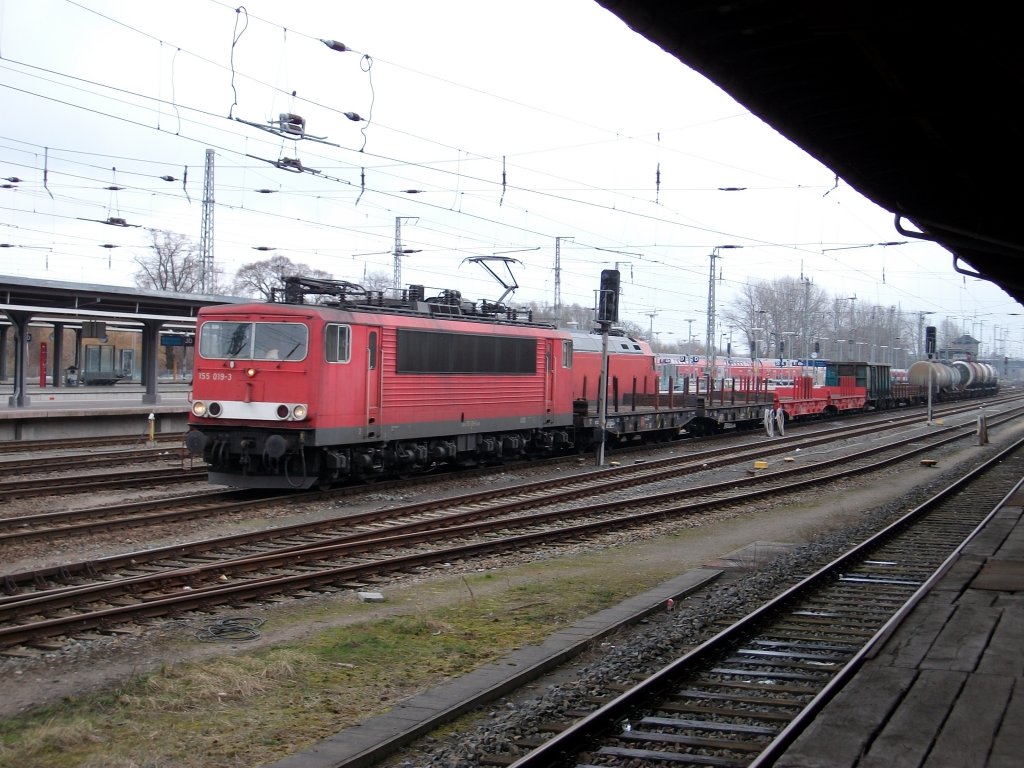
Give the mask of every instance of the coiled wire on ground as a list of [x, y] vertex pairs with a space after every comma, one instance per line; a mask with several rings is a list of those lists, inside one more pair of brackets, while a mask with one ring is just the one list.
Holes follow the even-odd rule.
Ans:
[[205, 642], [232, 641], [248, 641], [258, 639], [261, 635], [258, 628], [265, 623], [265, 619], [256, 617], [230, 617], [213, 621], [197, 630], [194, 636], [199, 640]]

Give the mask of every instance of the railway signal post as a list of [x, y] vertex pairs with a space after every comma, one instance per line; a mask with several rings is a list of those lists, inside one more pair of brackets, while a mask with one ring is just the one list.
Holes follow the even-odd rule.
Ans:
[[618, 321], [618, 304], [620, 284], [620, 274], [618, 270], [602, 270], [598, 302], [597, 319], [600, 325], [602, 334], [602, 355], [600, 385], [598, 397], [599, 421], [599, 439], [596, 464], [603, 467], [606, 437], [608, 372], [608, 338], [611, 324]]

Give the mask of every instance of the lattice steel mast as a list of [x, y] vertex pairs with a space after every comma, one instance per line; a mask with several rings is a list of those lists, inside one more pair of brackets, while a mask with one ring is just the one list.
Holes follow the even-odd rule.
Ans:
[[214, 220], [214, 149], [207, 148], [205, 156], [204, 192], [203, 198], [201, 228], [199, 248], [200, 252], [200, 285], [202, 293], [207, 294], [212, 290], [214, 281], [214, 240], [213, 236]]

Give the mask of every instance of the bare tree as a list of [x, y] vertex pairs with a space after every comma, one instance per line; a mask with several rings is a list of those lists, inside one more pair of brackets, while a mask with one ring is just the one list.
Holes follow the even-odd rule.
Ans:
[[151, 243], [151, 252], [144, 256], [136, 256], [135, 261], [140, 266], [134, 277], [136, 285], [139, 289], [160, 290], [187, 293], [195, 293], [200, 291], [203, 284], [202, 261], [195, 246], [184, 235], [155, 229], [150, 231]]
[[744, 284], [738, 297], [722, 313], [722, 321], [746, 336], [748, 348], [753, 351], [757, 348], [766, 355], [801, 357], [811, 355], [815, 341], [827, 335], [833, 315], [828, 294], [804, 278], [783, 277], [770, 281], [762, 281]]
[[299, 276], [314, 277], [322, 279], [331, 279], [332, 275], [322, 270], [314, 269], [307, 264], [293, 262], [285, 256], [276, 255], [269, 259], [243, 265], [236, 273], [233, 286], [234, 291], [239, 295], [261, 297], [269, 301], [274, 291], [283, 287], [285, 277]]
[[383, 271], [375, 271], [364, 274], [362, 281], [360, 283], [362, 287], [369, 291], [385, 291], [390, 287], [393, 277], [390, 273]]
[[547, 302], [531, 301], [527, 306], [533, 314], [534, 319], [540, 322], [548, 322], [561, 328], [589, 331], [596, 327], [595, 312], [592, 308], [583, 307], [578, 304], [562, 305], [556, 317], [553, 305]]

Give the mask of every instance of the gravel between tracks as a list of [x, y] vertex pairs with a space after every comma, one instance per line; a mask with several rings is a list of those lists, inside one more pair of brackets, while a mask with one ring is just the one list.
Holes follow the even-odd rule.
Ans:
[[[755, 542], [784, 542], [801, 547], [793, 554], [768, 563], [759, 562], [756, 573], [731, 583], [699, 609], [674, 612], [664, 638], [654, 640], [659, 652], [616, 649], [582, 670], [580, 685], [558, 686], [547, 694], [560, 701], [586, 690], [587, 682], [616, 675], [622, 679], [655, 662], [679, 643], [690, 643], [717, 617], [762, 600], [815, 560], [825, 561], [842, 549], [854, 534], [931, 496], [960, 465], [1007, 442], [1023, 430], [1014, 426], [990, 436], [995, 445], [980, 449], [967, 441], [935, 453], [939, 467], [914, 466], [887, 472], [884, 481], [866, 483], [847, 481], [827, 500], [821, 493], [806, 493], [782, 509], [770, 501], [753, 508], [714, 515], [707, 523], [688, 531], [685, 553], [680, 551], [678, 538], [664, 536], [669, 525], [645, 535], [634, 533], [574, 547], [579, 551], [600, 549], [596, 568], [629, 568], [641, 559], [660, 562], [681, 572], [710, 563]], [[446, 575], [404, 579], [387, 585], [388, 600], [368, 614], [351, 593], [306, 599], [331, 604], [331, 618], [314, 626], [280, 621], [256, 641], [230, 645], [180, 643], [182, 620], [161, 622], [145, 632], [108, 636], [34, 658], [0, 658], [0, 681], [6, 681], [0, 703], [0, 718], [44, 703], [119, 684], [135, 676], [174, 662], [253, 650], [293, 640], [328, 626], [337, 626], [456, 601], [466, 594], [458, 575], [449, 571]], [[487, 723], [470, 735], [461, 734], [449, 743], [429, 743], [430, 763], [424, 752], [396, 759], [395, 765], [471, 766], [479, 751], [492, 751], [506, 733], [526, 730], [556, 704], [542, 699], [531, 702], [529, 708], [512, 699], [494, 706]], [[522, 557], [498, 557], [464, 566], [473, 570], [513, 568]], [[97, 557], [126, 550], [125, 542], [91, 543], [88, 556]], [[296, 601], [263, 605], [261, 613], [287, 616]], [[513, 483], [526, 479], [511, 471], [483, 481], [490, 484]], [[371, 492], [364, 501], [368, 505], [398, 504], [397, 495], [375, 497]], [[201, 533], [196, 528], [171, 538], [194, 539]], [[25, 553], [25, 560], [41, 564], [39, 555]], [[502, 590], [506, 580], [495, 579], [491, 589]], [[265, 524], [276, 525], [291, 521], [280, 517]], [[238, 521], [227, 521], [221, 527], [235, 527]], [[430, 493], [452, 493], [452, 487]]]

